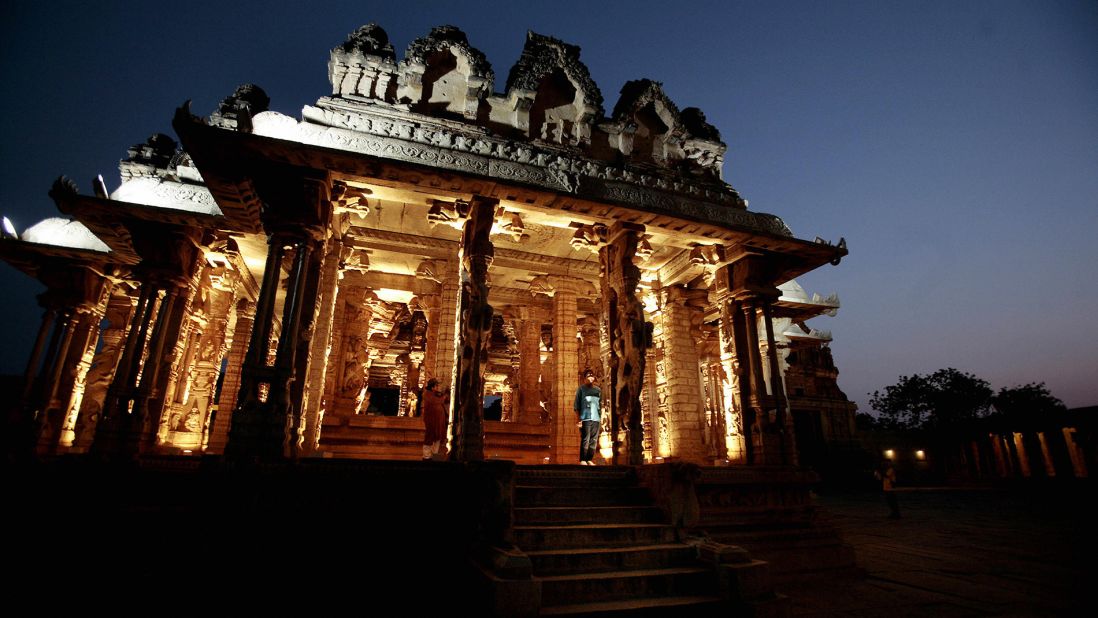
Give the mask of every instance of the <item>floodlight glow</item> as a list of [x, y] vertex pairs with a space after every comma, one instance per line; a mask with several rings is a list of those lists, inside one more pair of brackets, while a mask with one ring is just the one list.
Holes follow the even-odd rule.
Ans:
[[18, 234], [12, 222], [8, 217], [4, 216], [2, 220], [3, 230], [4, 234], [13, 238], [18, 238]]

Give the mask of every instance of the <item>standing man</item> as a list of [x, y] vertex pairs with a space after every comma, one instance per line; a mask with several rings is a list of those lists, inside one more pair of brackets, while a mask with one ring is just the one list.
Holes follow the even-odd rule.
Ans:
[[584, 373], [585, 382], [577, 389], [575, 398], [574, 409], [578, 417], [581, 437], [580, 444], [580, 465], [595, 465], [592, 460], [598, 445], [601, 420], [600, 411], [601, 391], [595, 384], [595, 373], [588, 368]]

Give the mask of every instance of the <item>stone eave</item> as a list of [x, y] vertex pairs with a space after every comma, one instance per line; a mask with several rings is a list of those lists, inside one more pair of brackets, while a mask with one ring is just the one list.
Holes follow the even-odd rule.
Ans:
[[783, 297], [781, 297], [774, 302], [773, 309], [774, 317], [784, 317], [793, 319], [795, 321], [803, 321], [838, 309], [837, 305], [818, 303], [814, 303], [807, 301], [800, 301]]
[[53, 195], [60, 212], [73, 216], [110, 247], [116, 261], [132, 265], [141, 262], [142, 258], [134, 247], [133, 236], [136, 227], [151, 227], [155, 229], [190, 228], [205, 230], [225, 228], [226, 219], [214, 215], [121, 201], [79, 194], [62, 193]]
[[790, 340], [803, 341], [809, 341], [827, 343], [831, 342], [833, 339], [829, 332], [825, 334], [822, 334], [814, 328], [811, 333], [785, 331], [787, 332], [781, 334]]
[[93, 250], [32, 242], [10, 238], [0, 240], [0, 258], [25, 274], [38, 279], [38, 273], [44, 268], [58, 267], [79, 268], [89, 268], [104, 275], [110, 264], [118, 262], [118, 256], [113, 252], [107, 253]]
[[58, 202], [58, 208], [66, 214], [71, 214], [86, 225], [90, 222], [111, 222], [116, 223], [127, 220], [139, 220], [169, 225], [224, 229], [225, 218], [221, 216], [197, 212], [78, 194]]

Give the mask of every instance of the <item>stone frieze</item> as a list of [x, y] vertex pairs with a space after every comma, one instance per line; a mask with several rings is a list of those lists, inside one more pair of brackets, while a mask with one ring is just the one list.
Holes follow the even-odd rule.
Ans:
[[730, 189], [723, 191], [655, 173], [642, 173], [628, 167], [616, 167], [597, 161], [493, 137], [483, 132], [458, 129], [454, 124], [395, 115], [391, 112], [324, 108], [307, 106], [303, 112], [303, 123], [273, 112], [258, 114], [253, 121], [255, 134], [336, 149], [531, 185], [595, 200], [603, 200], [659, 213], [722, 225], [728, 225], [787, 236], [793, 235], [778, 216], [746, 211], [738, 195]]

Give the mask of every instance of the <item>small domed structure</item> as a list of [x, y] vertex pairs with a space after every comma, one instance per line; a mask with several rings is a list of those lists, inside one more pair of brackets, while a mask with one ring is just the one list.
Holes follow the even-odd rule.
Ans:
[[33, 243], [96, 251], [106, 253], [110, 251], [109, 247], [98, 238], [81, 222], [60, 217], [52, 217], [43, 220], [25, 230], [21, 236], [22, 240]]

